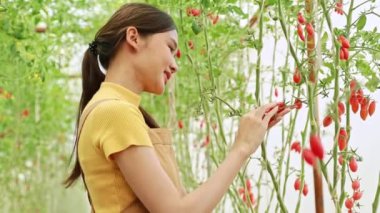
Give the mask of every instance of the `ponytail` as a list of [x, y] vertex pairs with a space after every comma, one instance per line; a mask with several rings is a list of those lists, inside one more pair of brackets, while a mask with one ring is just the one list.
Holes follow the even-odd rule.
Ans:
[[76, 151], [78, 147], [78, 142], [79, 138], [78, 134], [79, 122], [80, 118], [85, 107], [100, 87], [101, 83], [104, 81], [105, 77], [103, 73], [101, 72], [97, 62], [97, 58], [88, 48], [84, 55], [82, 63], [82, 92], [79, 105], [78, 114], [76, 119], [75, 138], [75, 142], [74, 147], [72, 153], [70, 157], [70, 163], [75, 152], [75, 162], [74, 167], [67, 179], [63, 182], [66, 188], [70, 187], [81, 175], [82, 171], [78, 158]]

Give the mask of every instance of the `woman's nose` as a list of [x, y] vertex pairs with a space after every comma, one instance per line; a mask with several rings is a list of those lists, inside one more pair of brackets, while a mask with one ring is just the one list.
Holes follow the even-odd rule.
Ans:
[[176, 73], [178, 69], [178, 64], [177, 66], [176, 62], [174, 62], [169, 66], [171, 67], [169, 67], [172, 74]]

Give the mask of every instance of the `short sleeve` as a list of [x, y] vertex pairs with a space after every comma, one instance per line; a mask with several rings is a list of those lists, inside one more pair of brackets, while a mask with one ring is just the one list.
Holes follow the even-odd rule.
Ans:
[[99, 122], [99, 138], [96, 142], [96, 146], [102, 151], [107, 159], [110, 160], [110, 155], [126, 149], [132, 145], [153, 147], [152, 143], [150, 139], [144, 119], [142, 115], [137, 107], [127, 102], [119, 101], [109, 101], [106, 103], [99, 105], [96, 113], [97, 119]]

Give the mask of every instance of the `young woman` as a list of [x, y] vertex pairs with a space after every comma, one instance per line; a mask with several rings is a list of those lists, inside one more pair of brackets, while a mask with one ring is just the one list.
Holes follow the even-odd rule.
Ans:
[[[159, 127], [152, 117], [140, 107], [141, 92], [163, 94], [166, 82], [176, 73], [178, 68], [175, 59], [178, 42], [176, 27], [171, 17], [163, 11], [149, 5], [133, 3], [122, 6], [97, 33], [94, 40], [85, 52], [82, 66], [83, 90], [81, 97], [77, 122], [76, 159], [75, 166], [65, 183], [67, 187], [71, 186], [81, 175], [89, 194], [92, 210], [96, 212], [211, 212], [226, 192], [239, 170], [260, 145], [268, 128], [279, 122], [290, 109], [286, 109], [276, 115], [278, 107], [273, 103], [259, 107], [242, 116], [234, 143], [226, 158], [211, 177], [193, 192], [185, 193], [179, 179], [178, 170], [171, 144], [171, 130]], [[273, 116], [277, 117], [273, 121], [269, 122]]]

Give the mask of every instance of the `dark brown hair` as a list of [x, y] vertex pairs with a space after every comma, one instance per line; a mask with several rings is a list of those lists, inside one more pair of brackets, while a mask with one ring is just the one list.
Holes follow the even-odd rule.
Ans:
[[[114, 57], [122, 42], [125, 41], [125, 34], [127, 27], [132, 26], [136, 27], [140, 35], [144, 37], [157, 33], [166, 32], [172, 30], [176, 30], [175, 24], [172, 18], [166, 13], [148, 4], [136, 3], [124, 4], [120, 9], [116, 11], [108, 21], [97, 33], [91, 47], [85, 51], [82, 63], [82, 91], [76, 123], [76, 128], [75, 132], [77, 134], [80, 117], [85, 107], [100, 87], [106, 76], [101, 72], [97, 62], [97, 54], [99, 55], [99, 59], [103, 67], [107, 69], [111, 61]], [[82, 174], [82, 170], [79, 162], [77, 153], [78, 141], [78, 136], [76, 136], [74, 148], [70, 159], [70, 163], [75, 153], [76, 160], [71, 173], [64, 182], [66, 188], [70, 187]], [[138, 106], [144, 118], [146, 124], [151, 128], [158, 128], [159, 126], [151, 116], [140, 106]]]

